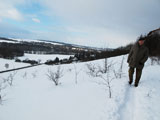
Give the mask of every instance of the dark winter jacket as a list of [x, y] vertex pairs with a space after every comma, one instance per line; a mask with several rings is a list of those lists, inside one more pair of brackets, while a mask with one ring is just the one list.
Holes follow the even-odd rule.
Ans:
[[130, 67], [135, 68], [142, 69], [144, 66], [144, 64], [147, 60], [149, 55], [149, 51], [147, 47], [144, 45], [140, 46], [138, 42], [136, 42], [131, 49], [129, 54], [127, 62], [128, 62]]

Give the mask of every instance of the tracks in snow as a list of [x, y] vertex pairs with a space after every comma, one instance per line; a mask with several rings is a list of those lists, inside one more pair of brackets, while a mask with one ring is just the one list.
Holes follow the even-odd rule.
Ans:
[[135, 93], [135, 88], [132, 86], [126, 85], [125, 97], [124, 98], [123, 102], [120, 106], [118, 111], [119, 115], [120, 115], [118, 120], [134, 120], [135, 112], [135, 104], [136, 106], [135, 100], [135, 96], [136, 98]]

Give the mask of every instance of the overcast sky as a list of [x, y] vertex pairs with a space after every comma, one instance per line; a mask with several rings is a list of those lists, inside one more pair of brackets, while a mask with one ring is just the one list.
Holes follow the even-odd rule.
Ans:
[[122, 46], [127, 44], [136, 40], [138, 36], [147, 34], [150, 30], [156, 29], [160, 27], [160, 0], [0, 0], [0, 36], [5, 37], [23, 38], [30, 39], [45, 39], [57, 41], [77, 44], [98, 47], [108, 47], [112, 48]]

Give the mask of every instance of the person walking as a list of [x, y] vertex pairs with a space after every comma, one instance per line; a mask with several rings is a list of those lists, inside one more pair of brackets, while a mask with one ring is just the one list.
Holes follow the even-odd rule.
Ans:
[[133, 76], [135, 68], [136, 70], [136, 76], [134, 86], [137, 87], [139, 83], [141, 76], [144, 65], [147, 60], [149, 55], [149, 51], [147, 47], [145, 46], [144, 41], [145, 43], [145, 38], [141, 37], [140, 37], [138, 41], [135, 43], [131, 49], [129, 54], [128, 57], [127, 61], [129, 65], [129, 84], [131, 85], [133, 81]]

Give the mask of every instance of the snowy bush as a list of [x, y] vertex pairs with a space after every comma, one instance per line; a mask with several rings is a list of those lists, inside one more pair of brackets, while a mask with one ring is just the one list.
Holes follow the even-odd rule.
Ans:
[[5, 95], [2, 94], [2, 89], [3, 91], [6, 87], [5, 83], [3, 82], [6, 82], [1, 79], [0, 80], [0, 104], [2, 104], [3, 100]]
[[115, 77], [116, 78], [120, 78], [120, 80], [123, 76], [124, 77], [123, 69], [125, 57], [123, 56], [120, 64], [120, 68], [116, 71], [114, 68], [113, 70]]
[[15, 62], [21, 62], [21, 60], [17, 58], [16, 57]]
[[53, 81], [56, 86], [58, 86], [60, 83], [60, 78], [63, 77], [63, 70], [61, 70], [60, 66], [58, 66], [56, 71], [55, 72], [49, 69], [48, 68], [48, 73], [46, 74], [49, 80]]
[[29, 64], [34, 65], [38, 64], [38, 62], [34, 60], [29, 60], [28, 58], [24, 60], [21, 62], [27, 63], [31, 63]]
[[151, 65], [157, 64], [160, 65], [160, 57], [150, 57], [151, 61]]
[[59, 64], [59, 60], [60, 61], [58, 57], [57, 57], [53, 60], [48, 60], [44, 63], [48, 65]]
[[13, 81], [15, 76], [17, 73], [17, 71], [13, 71], [12, 74], [11, 72], [7, 78], [3, 78], [4, 82], [7, 82], [11, 87], [13, 85]]
[[9, 64], [7, 62], [5, 65], [6, 70], [7, 69], [9, 68]]

